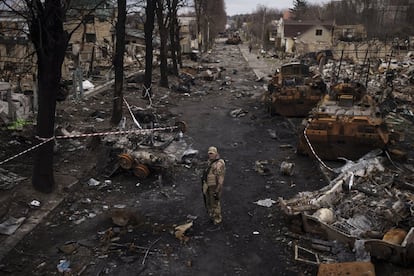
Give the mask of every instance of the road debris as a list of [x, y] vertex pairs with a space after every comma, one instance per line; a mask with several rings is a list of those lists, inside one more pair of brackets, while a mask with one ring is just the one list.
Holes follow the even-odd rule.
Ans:
[[193, 226], [193, 221], [186, 223], [175, 227], [174, 230], [175, 230], [174, 233], [175, 237], [180, 240], [180, 241], [185, 243], [186, 242], [189, 240], [189, 237], [185, 235], [185, 232]]
[[295, 164], [290, 162], [284, 161], [283, 161], [280, 166], [280, 170], [282, 174], [286, 175], [291, 176], [294, 174], [294, 170]]
[[3, 221], [0, 225], [0, 234], [6, 235], [10, 235], [14, 234], [17, 229], [21, 226], [24, 221], [25, 221], [26, 217], [15, 218], [13, 217], [9, 217], [7, 220]]
[[269, 198], [266, 199], [264, 199], [253, 202], [254, 203], [260, 206], [266, 207], [270, 207], [275, 203], [277, 202]]
[[356, 276], [360, 275], [369, 276], [375, 276], [375, 269], [374, 265], [370, 262], [348, 262], [346, 263], [320, 263], [318, 270], [318, 276], [339, 275], [343, 275]]
[[291, 216], [299, 215], [302, 217], [303, 229], [309, 233], [319, 234], [330, 240], [337, 240], [343, 242], [351, 247], [355, 247], [356, 241], [363, 241], [367, 253], [380, 259], [385, 259], [398, 264], [407, 265], [414, 260], [413, 224], [414, 217], [410, 211], [410, 206], [413, 206], [414, 196], [411, 192], [397, 188], [394, 184], [395, 173], [384, 165], [385, 158], [379, 155], [379, 151], [373, 151], [361, 158], [357, 162], [347, 161], [345, 165], [335, 171], [339, 174], [326, 186], [318, 191], [310, 192], [301, 192], [291, 199], [287, 200], [279, 197], [279, 202], [286, 215]]
[[0, 189], [4, 190], [8, 190], [11, 189], [16, 186], [24, 180], [28, 178], [24, 177], [22, 177], [12, 172], [6, 170], [2, 168], [0, 168]]

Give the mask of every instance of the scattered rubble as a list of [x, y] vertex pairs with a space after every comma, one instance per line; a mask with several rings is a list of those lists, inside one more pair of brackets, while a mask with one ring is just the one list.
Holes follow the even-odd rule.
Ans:
[[26, 219], [26, 217], [15, 218], [13, 217], [9, 217], [7, 220], [3, 221], [0, 225], [0, 234], [7, 235], [12, 235], [23, 223]]
[[385, 166], [386, 159], [378, 152], [371, 152], [356, 162], [349, 161], [343, 166], [336, 170], [339, 174], [325, 187], [315, 192], [300, 192], [293, 198], [287, 200], [279, 198], [280, 206], [287, 216], [301, 216], [303, 230], [307, 232], [321, 235], [328, 239], [342, 241], [353, 249], [357, 240], [364, 241], [366, 251], [370, 256], [391, 261], [401, 265], [407, 265], [414, 260], [414, 245], [412, 236], [414, 224], [414, 214], [413, 209], [414, 195], [409, 191], [396, 187], [394, 180], [397, 174], [394, 170]]

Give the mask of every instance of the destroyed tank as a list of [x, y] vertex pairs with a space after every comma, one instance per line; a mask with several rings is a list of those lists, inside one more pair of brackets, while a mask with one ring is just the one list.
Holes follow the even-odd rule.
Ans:
[[305, 121], [301, 130], [298, 148], [298, 153], [310, 154], [311, 155], [315, 154], [320, 158], [324, 160], [336, 160], [339, 158], [345, 158], [351, 160], [355, 160], [372, 150], [377, 149], [384, 149], [389, 141], [389, 134], [387, 127], [375, 102], [366, 92], [366, 87], [356, 81], [349, 83], [339, 83], [333, 86], [329, 95], [326, 95], [311, 112], [309, 118]]
[[326, 85], [320, 75], [316, 75], [311, 73], [308, 65], [298, 62], [291, 62], [283, 65], [281, 67], [272, 77], [268, 84], [268, 88], [265, 94], [265, 101], [268, 111], [272, 114], [278, 114], [287, 117], [306, 117], [312, 109], [321, 99], [326, 93]]
[[228, 38], [227, 37], [226, 44], [237, 45], [241, 43], [242, 43], [242, 41], [239, 34], [237, 33], [233, 33], [235, 34], [231, 34]]

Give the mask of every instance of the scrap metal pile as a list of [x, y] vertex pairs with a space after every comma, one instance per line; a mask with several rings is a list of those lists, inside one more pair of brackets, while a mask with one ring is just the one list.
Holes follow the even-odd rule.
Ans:
[[[329, 184], [318, 191], [304, 191], [289, 199], [279, 198], [279, 205], [288, 218], [293, 218], [292, 229], [299, 229], [293, 225], [299, 221], [300, 230], [323, 237], [331, 241], [340, 241], [355, 252], [355, 261], [367, 261], [366, 256], [388, 261], [399, 265], [410, 266], [414, 261], [414, 169], [412, 162], [414, 154], [413, 150], [414, 118], [412, 98], [414, 94], [414, 88], [412, 78], [414, 67], [402, 68], [393, 72], [392, 79], [389, 71], [381, 72], [366, 71], [359, 74], [355, 72], [356, 65], [330, 61], [321, 72], [326, 82], [333, 81], [329, 86], [329, 92], [314, 107], [300, 129], [299, 136], [298, 152], [305, 153], [316, 158], [324, 172], [328, 171]], [[339, 160], [345, 160], [347, 164], [337, 169], [333, 169], [326, 165], [325, 160]], [[359, 253], [362, 249], [364, 258]], [[335, 68], [339, 68], [335, 75]]]
[[120, 137], [113, 135], [105, 136], [105, 143], [110, 146], [117, 155], [116, 169], [119, 167], [127, 171], [131, 170], [136, 177], [140, 178], [146, 178], [153, 172], [162, 172], [163, 170], [172, 168], [177, 163], [185, 163], [186, 158], [196, 155], [199, 152], [191, 149], [183, 138], [183, 134], [186, 130], [186, 124], [183, 122], [176, 122], [176, 124], [172, 127], [142, 129], [142, 132], [133, 133]]
[[336, 170], [337, 176], [326, 186], [319, 190], [311, 192], [301, 192], [291, 199], [279, 198], [280, 206], [287, 216], [301, 216], [303, 229], [307, 232], [321, 235], [328, 239], [341, 241], [353, 248], [357, 240], [362, 240], [365, 245], [365, 250], [373, 257], [389, 260], [398, 264], [407, 265], [414, 261], [414, 194], [400, 184], [408, 181], [403, 175], [412, 175], [413, 171], [406, 169], [401, 171], [391, 166], [387, 159], [381, 156], [382, 151], [372, 151], [355, 162], [349, 161], [342, 167]]

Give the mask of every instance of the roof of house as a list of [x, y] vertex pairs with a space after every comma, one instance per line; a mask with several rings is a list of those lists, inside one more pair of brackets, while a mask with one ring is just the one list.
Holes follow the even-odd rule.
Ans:
[[287, 37], [292, 37], [299, 36], [304, 33], [306, 32], [313, 27], [317, 26], [321, 26], [329, 30], [333, 28], [333, 24], [332, 22], [320, 21], [297, 21], [287, 20], [285, 21], [284, 22], [284, 35]]
[[78, 7], [85, 8], [93, 8], [98, 6], [100, 7], [107, 6], [114, 7], [115, 2], [108, 0], [72, 0], [71, 3], [71, 7], [75, 7], [80, 8]]

